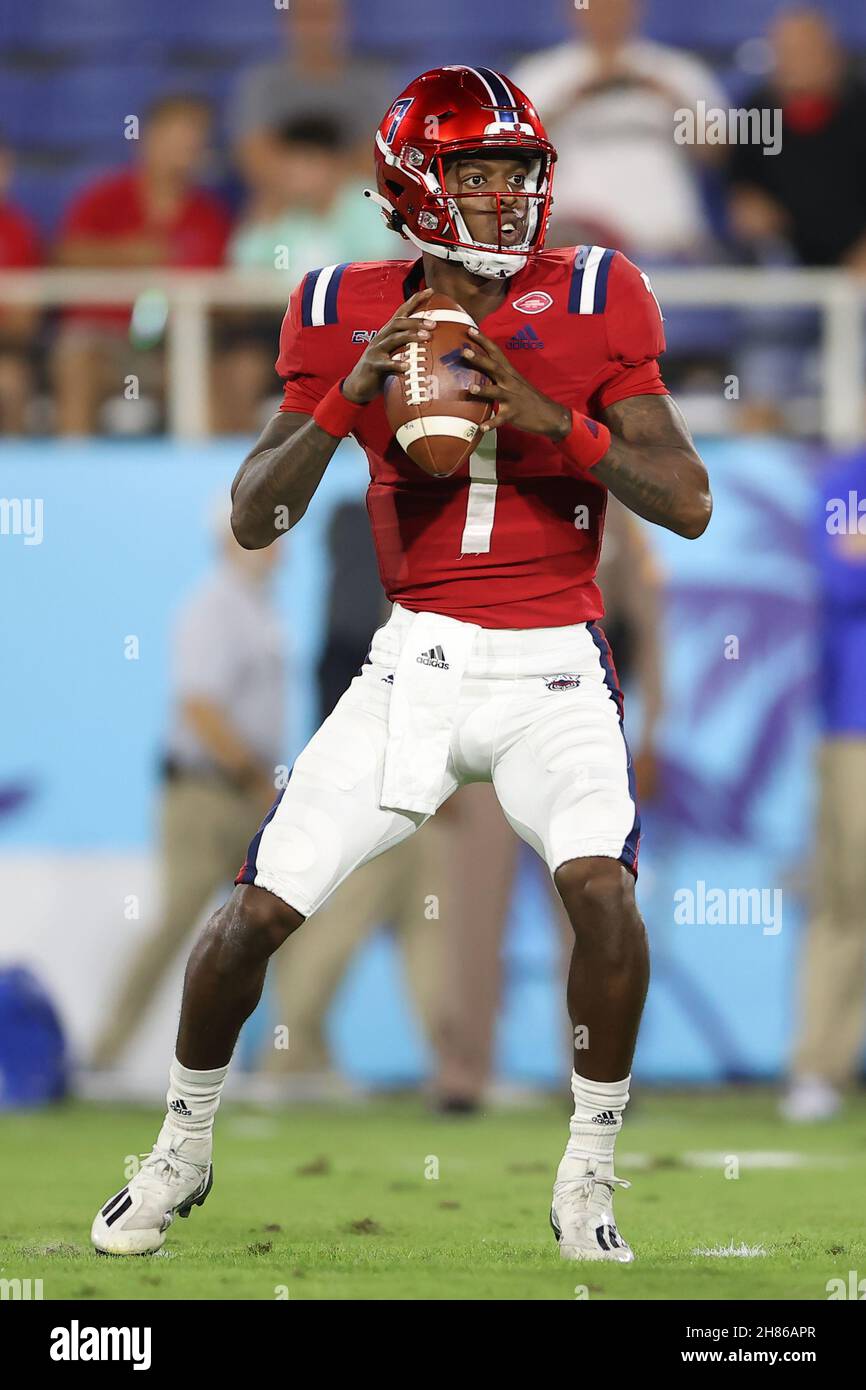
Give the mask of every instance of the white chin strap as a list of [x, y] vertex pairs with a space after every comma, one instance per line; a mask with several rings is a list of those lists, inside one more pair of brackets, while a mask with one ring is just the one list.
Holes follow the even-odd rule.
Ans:
[[[509, 278], [524, 268], [527, 262], [527, 254], [502, 255], [480, 245], [451, 247], [437, 243], [424, 241], [404, 223], [401, 233], [419, 249], [440, 259], [461, 263], [468, 272], [487, 278], [502, 279]], [[375, 190], [365, 189], [363, 194], [380, 206], [389, 225], [394, 210], [391, 204]], [[470, 241], [468, 231], [458, 210], [454, 209], [455, 220], [460, 234]]]

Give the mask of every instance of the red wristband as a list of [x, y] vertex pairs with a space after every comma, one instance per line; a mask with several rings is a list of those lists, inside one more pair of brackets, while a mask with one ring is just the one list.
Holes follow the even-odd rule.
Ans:
[[312, 417], [316, 424], [327, 433], [337, 438], [343, 438], [349, 435], [367, 406], [349, 401], [342, 393], [342, 381], [331, 387], [315, 408]]
[[572, 430], [559, 444], [559, 448], [572, 463], [582, 472], [589, 472], [607, 453], [611, 443], [611, 434], [606, 426], [572, 409]]

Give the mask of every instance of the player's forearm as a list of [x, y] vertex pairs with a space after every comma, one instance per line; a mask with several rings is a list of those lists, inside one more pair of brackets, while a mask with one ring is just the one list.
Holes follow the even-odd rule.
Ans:
[[643, 519], [662, 526], [686, 538], [695, 539], [703, 533], [711, 519], [712, 503], [706, 471], [696, 454], [686, 448], [666, 445], [637, 445], [612, 437], [609, 450], [592, 470], [592, 476], [605, 485], [618, 500]]
[[340, 441], [322, 429], [309, 417], [299, 426], [294, 418], [295, 427], [286, 436], [287, 425], [277, 416], [269, 424], [256, 447], [242, 466], [232, 487], [232, 530], [240, 545], [247, 549], [260, 549], [268, 546], [281, 534], [293, 527], [303, 516]]
[[625, 399], [604, 409], [599, 418], [611, 432], [610, 444], [603, 456], [592, 468], [592, 475], [636, 515], [691, 540], [699, 537], [707, 527], [712, 511], [712, 502], [706, 470], [695, 448], [682, 413], [669, 395], [645, 395]]

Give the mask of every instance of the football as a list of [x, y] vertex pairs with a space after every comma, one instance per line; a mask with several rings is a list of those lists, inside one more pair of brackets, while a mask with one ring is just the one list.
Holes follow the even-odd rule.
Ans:
[[492, 414], [491, 402], [477, 400], [468, 393], [471, 384], [487, 382], [487, 377], [463, 360], [462, 351], [471, 344], [466, 331], [475, 325], [473, 318], [448, 296], [435, 293], [413, 317], [434, 319], [437, 323], [428, 340], [408, 344], [394, 358], [408, 363], [409, 371], [387, 377], [384, 392], [386, 413], [398, 443], [414, 463], [434, 477], [447, 477], [454, 473], [476, 448], [482, 437], [479, 427]]

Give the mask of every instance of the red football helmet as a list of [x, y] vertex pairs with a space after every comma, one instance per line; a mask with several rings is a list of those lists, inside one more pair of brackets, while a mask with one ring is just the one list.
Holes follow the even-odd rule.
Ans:
[[[493, 278], [509, 277], [524, 267], [529, 253], [542, 249], [550, 212], [553, 166], [557, 155], [530, 100], [499, 73], [487, 68], [449, 66], [428, 71], [411, 83], [389, 109], [376, 134], [375, 152], [378, 192], [365, 190], [382, 208], [388, 224], [423, 250], [441, 258], [460, 261], [470, 272]], [[530, 161], [523, 189], [509, 193], [480, 191], [452, 194], [445, 189], [445, 166], [450, 157], [465, 152], [526, 154]], [[497, 241], [483, 244], [472, 239], [460, 208], [464, 198], [496, 198]], [[519, 244], [509, 245], [508, 208], [503, 214], [503, 199], [525, 198], [525, 232]]]

